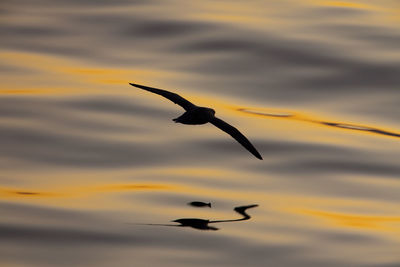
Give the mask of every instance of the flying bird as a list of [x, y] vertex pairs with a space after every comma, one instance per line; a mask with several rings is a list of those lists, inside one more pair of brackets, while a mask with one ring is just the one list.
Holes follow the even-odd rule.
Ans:
[[210, 123], [230, 135], [252, 154], [259, 159], [262, 160], [262, 156], [260, 154], [245, 136], [237, 129], [224, 121], [220, 119], [215, 116], [215, 110], [205, 107], [200, 107], [192, 103], [179, 95], [165, 90], [154, 88], [132, 83], [130, 85], [162, 96], [166, 98], [182, 107], [186, 111], [182, 115], [177, 118], [173, 119], [174, 122], [179, 123], [191, 125], [198, 125], [203, 124]]

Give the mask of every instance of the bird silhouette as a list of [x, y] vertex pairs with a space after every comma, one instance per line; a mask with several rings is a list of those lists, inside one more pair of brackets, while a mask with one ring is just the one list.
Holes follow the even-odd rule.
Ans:
[[207, 207], [211, 208], [211, 203], [207, 203], [199, 201], [192, 201], [194, 202], [186, 203], [189, 205], [195, 207], [205, 207], [209, 206]]
[[132, 224], [139, 225], [162, 226], [175, 227], [189, 227], [200, 230], [218, 230], [220, 229], [209, 225], [209, 224], [214, 223], [216, 223], [235, 222], [248, 220], [252, 217], [246, 213], [246, 210], [251, 208], [258, 207], [257, 203], [252, 205], [240, 206], [234, 208], [234, 211], [238, 213], [244, 217], [238, 219], [216, 220], [211, 221], [211, 220], [195, 218], [185, 218], [177, 219], [170, 222], [175, 222], [179, 223], [178, 225], [174, 224], [148, 224], [134, 223]]
[[245, 136], [237, 129], [224, 121], [220, 119], [215, 116], [215, 110], [205, 107], [200, 107], [192, 103], [179, 95], [165, 90], [154, 88], [132, 83], [130, 85], [162, 96], [168, 99], [182, 107], [186, 112], [177, 118], [173, 119], [174, 122], [179, 123], [191, 125], [198, 125], [203, 124], [210, 123], [230, 135], [257, 158], [262, 160], [262, 156], [260, 154]]

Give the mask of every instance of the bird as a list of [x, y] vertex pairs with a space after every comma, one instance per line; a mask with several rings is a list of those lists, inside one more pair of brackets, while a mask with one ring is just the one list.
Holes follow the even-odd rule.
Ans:
[[182, 115], [178, 117], [173, 119], [174, 122], [183, 124], [192, 125], [199, 125], [203, 124], [210, 123], [228, 134], [232, 137], [251, 153], [257, 158], [261, 160], [263, 159], [261, 155], [245, 136], [237, 129], [231, 125], [220, 119], [215, 116], [215, 110], [211, 108], [198, 106], [192, 103], [186, 99], [175, 93], [165, 90], [146, 86], [133, 83], [128, 83], [131, 85], [138, 88], [160, 95], [166, 98], [182, 107], [185, 111]]

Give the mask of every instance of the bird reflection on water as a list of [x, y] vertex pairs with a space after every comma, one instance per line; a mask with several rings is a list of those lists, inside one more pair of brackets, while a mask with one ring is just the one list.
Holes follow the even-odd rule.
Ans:
[[231, 222], [235, 222], [248, 220], [252, 217], [246, 213], [247, 208], [248, 209], [253, 208], [259, 206], [256, 204], [252, 204], [254, 205], [239, 206], [234, 208], [234, 210], [238, 213], [244, 217], [238, 219], [218, 220], [210, 220], [195, 218], [182, 218], [171, 221], [179, 223], [179, 225], [167, 224], [136, 224], [139, 225], [146, 225], [161, 226], [184, 227], [190, 227], [194, 229], [203, 230], [219, 230], [219, 228], [212, 226], [208, 224], [216, 223]]
[[194, 201], [187, 204], [194, 207], [207, 207], [211, 208], [211, 203], [207, 203], [199, 201]]

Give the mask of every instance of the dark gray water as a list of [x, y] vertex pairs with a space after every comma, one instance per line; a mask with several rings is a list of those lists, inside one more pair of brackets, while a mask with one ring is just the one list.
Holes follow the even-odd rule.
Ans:
[[[120, 0], [114, 1], [15, 0], [1, 2], [0, 7], [0, 265], [9, 266], [290, 266], [400, 266], [400, 7], [398, 1], [168, 1]], [[198, 104], [214, 108], [219, 116], [243, 132], [263, 156], [263, 162], [257, 159], [226, 134], [211, 125], [191, 126], [173, 123], [171, 119], [183, 114], [183, 109], [161, 97], [130, 86], [130, 82], [171, 90]], [[197, 208], [186, 204], [195, 201], [212, 204]]]

